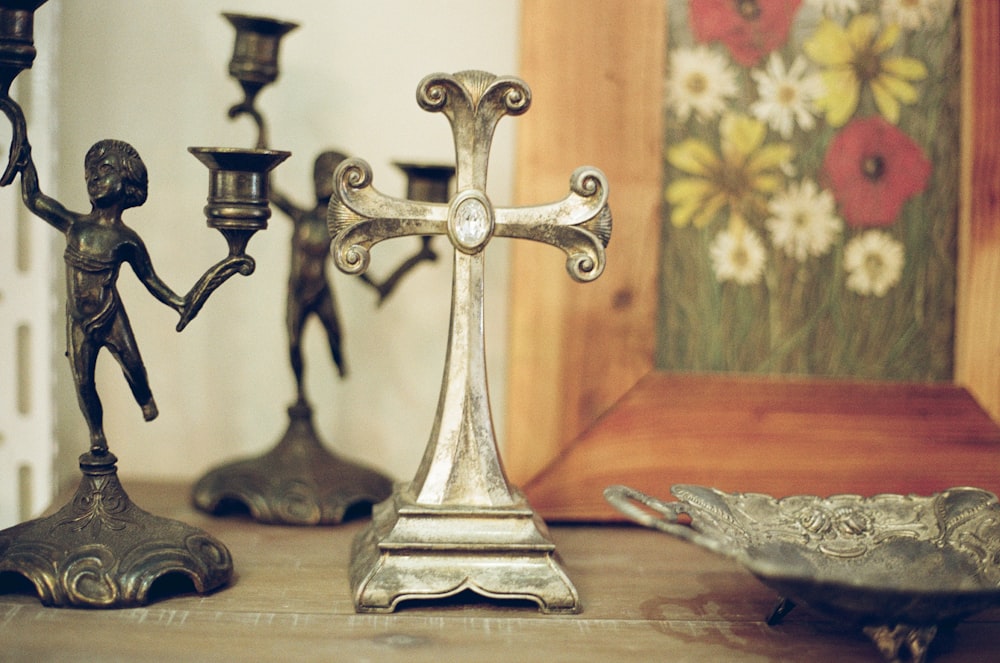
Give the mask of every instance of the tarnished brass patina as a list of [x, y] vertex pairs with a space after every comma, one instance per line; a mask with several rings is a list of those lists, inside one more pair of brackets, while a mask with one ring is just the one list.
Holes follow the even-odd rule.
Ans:
[[500, 461], [490, 410], [486, 371], [483, 325], [483, 270], [486, 247], [494, 237], [529, 239], [555, 245], [568, 255], [567, 270], [577, 281], [592, 281], [602, 273], [611, 226], [606, 177], [596, 168], [579, 168], [570, 179], [570, 194], [562, 201], [536, 207], [495, 208], [486, 193], [487, 168], [493, 133], [501, 116], [523, 114], [530, 105], [530, 90], [522, 80], [469, 70], [452, 75], [436, 74], [426, 77], [417, 88], [417, 101], [425, 110], [444, 113], [452, 125], [456, 156], [456, 192], [447, 204], [431, 204], [388, 197], [373, 189], [371, 168], [362, 159], [348, 159], [337, 169], [329, 213], [331, 251], [336, 265], [346, 273], [360, 274], [368, 267], [370, 247], [383, 240], [411, 235], [447, 235], [454, 248], [454, 271], [447, 356], [437, 413], [425, 454], [413, 480], [397, 486], [391, 498], [375, 507], [372, 524], [354, 540], [350, 572], [356, 610], [387, 613], [404, 600], [442, 598], [468, 589], [490, 598], [533, 600], [545, 612], [575, 612], [580, 608], [577, 592], [563, 570], [545, 526], [518, 490], [509, 484]]
[[[286, 152], [216, 148], [190, 148], [210, 170], [208, 205], [205, 210], [209, 226], [219, 229], [227, 239], [230, 254], [207, 271], [185, 296], [178, 295], [156, 274], [144, 242], [123, 220], [123, 211], [143, 205], [148, 193], [147, 169], [135, 149], [121, 140], [101, 140], [88, 151], [84, 164], [91, 211], [73, 212], [41, 191], [21, 110], [5, 88], [1, 103], [14, 127], [9, 174], [21, 173], [22, 197], [27, 208], [66, 236], [67, 350], [80, 405], [90, 433], [90, 450], [80, 457], [81, 481], [74, 498], [54, 514], [0, 531], [0, 573], [18, 573], [31, 582], [45, 605], [84, 607], [125, 607], [147, 603], [154, 581], [168, 574], [186, 575], [197, 592], [209, 592], [229, 582], [233, 563], [226, 546], [202, 530], [148, 513], [133, 504], [117, 479], [116, 457], [110, 452], [103, 428], [103, 408], [94, 382], [98, 353], [105, 348], [117, 359], [147, 422], [158, 415], [139, 350], [116, 286], [121, 265], [127, 262], [153, 297], [180, 313], [178, 332], [194, 318], [213, 291], [235, 273], [251, 274], [255, 262], [244, 252], [251, 234], [265, 227], [269, 215], [267, 173], [290, 154]], [[23, 2], [0, 0], [0, 24], [30, 25]], [[0, 37], [0, 53], [9, 43]]]
[[345, 459], [325, 447], [313, 424], [312, 407], [306, 395], [304, 378], [305, 364], [302, 352], [302, 334], [308, 318], [318, 318], [326, 335], [333, 360], [342, 377], [347, 369], [341, 347], [341, 330], [332, 289], [327, 277], [329, 235], [326, 226], [326, 210], [330, 199], [333, 170], [347, 157], [337, 151], [324, 151], [315, 160], [316, 205], [308, 209], [299, 208], [278, 191], [272, 191], [272, 201], [293, 223], [286, 317], [289, 341], [289, 357], [297, 388], [296, 402], [288, 408], [289, 424], [284, 434], [270, 451], [258, 456], [227, 463], [211, 470], [196, 482], [192, 492], [194, 504], [203, 511], [218, 514], [238, 504], [244, 506], [255, 521], [269, 524], [330, 525], [341, 523], [355, 508], [367, 507], [386, 498], [391, 493], [392, 481], [375, 470]]
[[179, 574], [189, 579], [195, 592], [206, 593], [227, 585], [232, 576], [233, 566], [231, 555], [223, 543], [204, 531], [176, 520], [156, 516], [141, 509], [132, 502], [118, 479], [115, 456], [109, 452], [99, 453], [92, 451], [79, 457], [83, 477], [73, 498], [53, 515], [19, 524], [0, 532], [0, 571], [19, 574], [31, 582], [42, 604], [55, 607], [116, 608], [132, 607], [148, 603], [155, 581], [170, 574]]
[[[332, 287], [327, 276], [329, 234], [326, 225], [326, 212], [332, 192], [332, 174], [347, 155], [330, 149], [318, 154], [314, 162], [315, 205], [301, 208], [276, 188], [271, 189], [271, 201], [293, 223], [286, 311], [290, 361], [297, 389], [296, 401], [288, 409], [289, 425], [274, 447], [261, 455], [229, 462], [212, 469], [197, 481], [191, 495], [196, 508], [217, 515], [238, 506], [246, 509], [254, 520], [266, 524], [337, 525], [350, 515], [386, 498], [391, 493], [392, 481], [379, 472], [339, 456], [326, 448], [313, 423], [313, 408], [305, 393], [302, 339], [306, 322], [314, 316], [322, 325], [335, 366], [342, 377], [347, 371], [342, 349], [342, 336]], [[249, 114], [258, 128], [257, 146], [267, 146], [266, 120], [253, 104], [261, 88], [277, 79], [279, 71], [277, 57], [280, 38], [296, 24], [264, 17], [224, 14], [236, 29], [234, 53], [228, 70], [244, 89], [246, 99], [228, 110], [231, 118]]]
[[32, 66], [37, 53], [33, 40], [34, 22], [34, 12], [47, 0], [3, 0], [0, 4], [0, 108], [12, 123], [12, 137], [9, 153], [8, 164], [0, 178], [0, 186], [10, 185], [17, 172], [17, 159], [24, 149], [27, 141], [27, 132], [25, 119], [21, 107], [9, 97], [10, 87], [19, 73]]
[[265, 86], [275, 81], [279, 75], [278, 56], [281, 38], [298, 26], [294, 23], [265, 17], [230, 13], [223, 13], [224, 17], [232, 24], [236, 31], [233, 53], [229, 65], [229, 74], [240, 83], [244, 93], [244, 99], [231, 107], [228, 114], [232, 119], [246, 114], [254, 121], [258, 129], [257, 148], [265, 148], [269, 145], [266, 121], [255, 105], [257, 96]]
[[190, 147], [189, 151], [209, 169], [209, 192], [204, 210], [207, 226], [219, 230], [228, 243], [229, 255], [206, 272], [188, 295], [188, 303], [176, 328], [180, 332], [198, 312], [206, 299], [222, 283], [237, 272], [246, 276], [255, 270], [254, 260], [244, 252], [253, 233], [266, 228], [271, 213], [269, 205], [269, 172], [289, 156], [290, 152], [256, 149]]
[[[783, 597], [766, 621], [776, 625], [797, 603], [864, 630], [888, 661], [924, 662], [931, 642], [942, 625], [951, 625], [974, 613], [1000, 605], [1000, 504], [994, 494], [976, 488], [956, 487], [930, 496], [879, 495], [867, 498], [847, 494], [829, 497], [793, 496], [780, 499], [756, 493], [724, 493], [716, 489], [690, 485], [675, 485], [670, 490], [679, 501], [665, 502], [624, 486], [610, 486], [604, 493], [610, 503], [633, 520], [734, 559]], [[682, 514], [690, 517], [690, 525], [677, 522]]]

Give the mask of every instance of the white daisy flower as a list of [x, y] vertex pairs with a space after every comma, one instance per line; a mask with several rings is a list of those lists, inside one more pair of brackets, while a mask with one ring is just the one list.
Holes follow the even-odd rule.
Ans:
[[845, 18], [848, 14], [857, 13], [859, 10], [858, 0], [805, 0], [805, 4], [820, 12], [824, 15], [830, 18], [837, 19]]
[[768, 208], [771, 215], [765, 222], [775, 246], [800, 262], [804, 262], [809, 257], [818, 257], [828, 252], [843, 229], [843, 221], [835, 214], [835, 202], [831, 192], [819, 189], [812, 179], [805, 179], [800, 183], [792, 182], [784, 191], [777, 194], [769, 201]]
[[801, 56], [796, 56], [788, 70], [778, 53], [771, 53], [765, 69], [752, 70], [751, 75], [757, 86], [759, 99], [750, 105], [750, 109], [754, 116], [766, 123], [786, 140], [790, 139], [796, 124], [807, 132], [815, 126], [815, 100], [823, 96], [825, 89], [821, 78], [818, 73], [807, 73], [807, 60]]
[[851, 240], [846, 246], [844, 256], [844, 265], [848, 275], [846, 283], [848, 289], [862, 295], [884, 296], [900, 279], [904, 263], [904, 247], [900, 242], [881, 230], [869, 230]]
[[736, 77], [725, 56], [702, 45], [691, 48], [679, 48], [671, 51], [669, 68], [666, 84], [666, 95], [668, 104], [681, 121], [686, 121], [693, 112], [700, 121], [709, 120], [719, 115], [725, 108], [727, 100], [733, 98], [737, 93]]
[[740, 285], [751, 285], [760, 282], [766, 261], [766, 252], [764, 244], [752, 229], [743, 226], [733, 230], [719, 232], [709, 246], [710, 257], [716, 277], [719, 282], [732, 281]]
[[917, 30], [927, 27], [940, 26], [953, 14], [955, 0], [883, 0], [880, 6], [882, 21], [888, 24], [897, 24], [905, 30]]

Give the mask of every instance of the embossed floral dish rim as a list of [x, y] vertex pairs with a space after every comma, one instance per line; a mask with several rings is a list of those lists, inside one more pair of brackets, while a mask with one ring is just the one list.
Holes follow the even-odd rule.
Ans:
[[609, 486], [604, 493], [608, 502], [631, 520], [731, 558], [782, 597], [767, 623], [775, 624], [797, 604], [864, 629], [888, 660], [897, 660], [901, 647], [909, 650], [909, 660], [922, 661], [938, 627], [951, 625], [977, 612], [1000, 605], [1000, 505], [994, 493], [973, 487], [957, 487], [927, 496], [886, 494], [869, 497], [854, 495], [773, 497], [762, 493], [726, 493], [714, 488], [679, 483], [670, 488], [677, 501], [667, 502], [625, 486]]

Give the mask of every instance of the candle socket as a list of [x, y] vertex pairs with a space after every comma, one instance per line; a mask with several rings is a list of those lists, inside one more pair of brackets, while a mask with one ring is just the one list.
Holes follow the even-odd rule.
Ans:
[[230, 255], [239, 256], [245, 255], [245, 248], [250, 238], [254, 233], [267, 227], [267, 221], [271, 214], [268, 198], [268, 173], [289, 156], [291, 152], [256, 149], [190, 147], [189, 151], [209, 169], [209, 191], [204, 211], [208, 226], [219, 230], [226, 238], [230, 246]]
[[1, 0], [0, 5], [0, 88], [6, 96], [12, 82], [21, 71], [31, 67], [36, 55], [33, 39], [34, 11], [47, 0]]
[[230, 13], [223, 13], [224, 17], [232, 24], [236, 31], [233, 55], [229, 64], [229, 72], [232, 77], [238, 80], [247, 92], [248, 98], [254, 95], [261, 87], [274, 81], [278, 75], [277, 59], [281, 37], [298, 26], [295, 23], [262, 17]]

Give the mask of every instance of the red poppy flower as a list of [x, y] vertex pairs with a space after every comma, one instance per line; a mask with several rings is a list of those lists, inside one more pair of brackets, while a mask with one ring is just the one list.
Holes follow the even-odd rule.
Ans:
[[730, 51], [734, 60], [745, 67], [752, 67], [771, 52], [781, 47], [786, 41], [794, 15], [802, 0], [690, 0], [689, 13], [691, 28], [696, 39], [701, 42], [721, 41]]
[[836, 200], [846, 222], [854, 226], [884, 226], [892, 224], [897, 218], [903, 205], [909, 198], [922, 192], [926, 188], [932, 167], [922, 148], [905, 133], [879, 116], [853, 120], [834, 136], [829, 145], [823, 162], [822, 173]]

